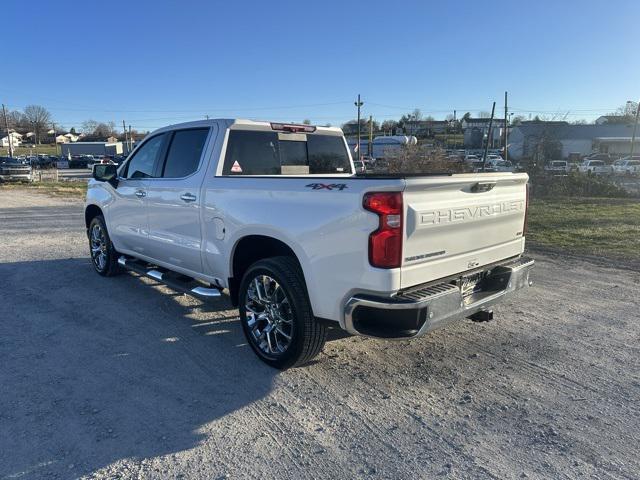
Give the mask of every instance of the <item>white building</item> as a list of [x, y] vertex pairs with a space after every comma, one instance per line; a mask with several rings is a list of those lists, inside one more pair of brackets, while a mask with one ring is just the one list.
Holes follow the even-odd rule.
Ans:
[[555, 149], [557, 158], [568, 158], [571, 153], [577, 153], [583, 156], [596, 152], [617, 154], [624, 153], [625, 149], [629, 147], [633, 129], [632, 125], [615, 124], [587, 125], [571, 125], [566, 122], [558, 121], [552, 122], [532, 121], [525, 122], [514, 128], [509, 135], [509, 157], [514, 159], [529, 158], [533, 157], [541, 144], [546, 142], [547, 146], [552, 146], [551, 150]]
[[77, 142], [73, 143], [69, 143], [61, 144], [61, 154], [66, 157], [69, 155], [73, 156], [76, 155], [121, 155], [123, 152], [123, 146], [122, 142], [115, 142], [111, 143], [107, 142]]
[[[0, 141], [2, 147], [5, 148], [9, 148], [11, 144], [14, 147], [21, 145], [22, 141], [22, 135], [16, 132], [10, 132], [8, 136], [3, 137]], [[11, 143], [9, 140], [9, 135], [11, 138]]]

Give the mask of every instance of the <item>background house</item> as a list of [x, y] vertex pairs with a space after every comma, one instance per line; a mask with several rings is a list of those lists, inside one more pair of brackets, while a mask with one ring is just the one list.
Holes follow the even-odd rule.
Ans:
[[[633, 130], [633, 125], [615, 124], [571, 125], [566, 122], [555, 122], [532, 121], [523, 123], [513, 129], [509, 136], [509, 157], [515, 159], [528, 158], [533, 156], [539, 148], [544, 147], [547, 157], [568, 158], [570, 153], [578, 153], [583, 156], [596, 151], [603, 153], [619, 153], [607, 150], [620, 142], [617, 141], [606, 141], [606, 139], [617, 138], [627, 139], [627, 145], [629, 145]], [[623, 139], [619, 145], [625, 144]]]
[[[9, 148], [11, 144], [14, 147], [21, 145], [22, 141], [22, 135], [14, 131], [10, 131], [9, 135], [5, 136], [0, 139], [0, 145], [4, 148]], [[11, 141], [9, 140], [11, 136]]]
[[628, 124], [633, 122], [633, 118], [629, 116], [621, 115], [606, 115], [598, 117], [595, 121], [595, 124], [599, 125], [610, 124]]
[[[484, 142], [488, 138], [489, 130], [490, 118], [469, 118], [462, 120], [461, 124], [464, 136], [464, 144], [466, 148], [473, 149], [483, 148]], [[499, 118], [494, 118], [491, 131], [491, 136], [489, 148], [498, 148], [502, 146], [502, 137], [504, 130], [504, 120]]]
[[441, 134], [446, 133], [449, 126], [449, 122], [445, 120], [409, 120], [404, 122], [404, 130], [405, 134], [409, 135], [430, 137], [436, 134]]
[[[594, 139], [593, 146], [594, 151], [602, 153], [608, 153], [614, 156], [621, 156], [619, 157], [630, 155], [631, 151], [631, 143], [632, 137], [598, 137]], [[634, 144], [634, 152], [640, 153], [640, 137], [636, 137]]]

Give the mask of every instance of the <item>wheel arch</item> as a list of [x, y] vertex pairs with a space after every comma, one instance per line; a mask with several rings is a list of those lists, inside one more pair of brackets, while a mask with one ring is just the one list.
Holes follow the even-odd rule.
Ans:
[[86, 206], [85, 211], [85, 224], [87, 229], [88, 229], [91, 222], [95, 217], [99, 215], [103, 215], [102, 209], [96, 205], [94, 204], [90, 204]]
[[285, 256], [293, 258], [304, 273], [303, 267], [299, 257], [291, 246], [285, 242], [277, 238], [271, 236], [259, 234], [251, 234], [241, 237], [236, 241], [232, 250], [230, 266], [230, 276], [228, 280], [229, 290], [231, 301], [234, 306], [238, 306], [238, 291], [242, 277], [248, 268], [256, 261], [275, 256]]

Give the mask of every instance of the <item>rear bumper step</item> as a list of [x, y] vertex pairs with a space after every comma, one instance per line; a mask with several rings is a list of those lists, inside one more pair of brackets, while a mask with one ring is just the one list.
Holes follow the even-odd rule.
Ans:
[[414, 287], [409, 290], [390, 297], [380, 297], [368, 295], [355, 295], [347, 301], [344, 310], [344, 328], [352, 334], [383, 338], [393, 338], [402, 339], [417, 337], [459, 319], [470, 317], [475, 320], [489, 320], [492, 316], [491, 307], [513, 294], [518, 290], [531, 286], [529, 276], [534, 263], [533, 259], [522, 257], [493, 267], [482, 275], [473, 279], [474, 283], [470, 287], [468, 282], [470, 277], [461, 276], [461, 281], [444, 283], [422, 287]]
[[152, 266], [139, 260], [131, 259], [121, 256], [118, 260], [119, 265], [128, 270], [133, 271], [141, 275], [146, 276], [166, 285], [172, 289], [195, 297], [204, 300], [218, 297], [222, 294], [218, 288], [208, 287], [193, 278], [178, 274]]

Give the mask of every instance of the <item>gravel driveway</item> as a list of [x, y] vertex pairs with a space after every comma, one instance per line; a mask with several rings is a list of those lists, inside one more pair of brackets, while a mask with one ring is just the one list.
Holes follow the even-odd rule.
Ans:
[[223, 298], [207, 305], [132, 274], [106, 279], [94, 273], [88, 259], [81, 203], [18, 190], [0, 191], [0, 479], [29, 478], [335, 478], [578, 478], [640, 478], [640, 272], [597, 265], [578, 258], [567, 259], [536, 255], [535, 286], [526, 294], [496, 309], [496, 321], [481, 325], [464, 321], [415, 341], [389, 342], [335, 335], [315, 364], [281, 373], [260, 363], [245, 343], [235, 309]]

